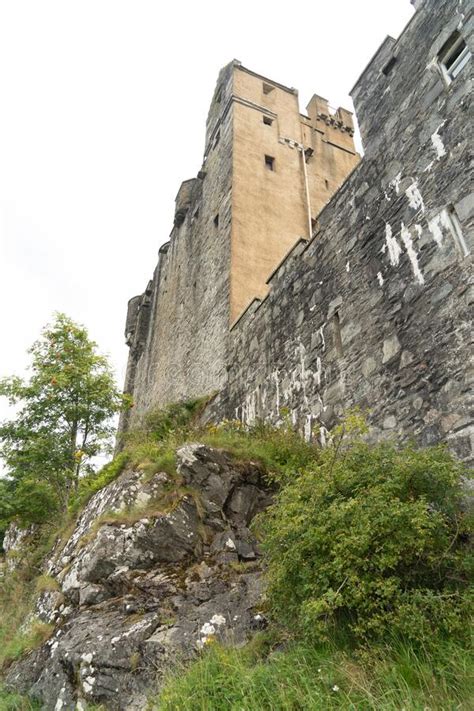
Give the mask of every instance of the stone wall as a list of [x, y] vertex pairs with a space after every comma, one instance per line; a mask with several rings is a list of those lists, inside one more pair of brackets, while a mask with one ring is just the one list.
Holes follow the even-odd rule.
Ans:
[[269, 280], [270, 290], [265, 300], [255, 300], [231, 330], [229, 381], [214, 409], [220, 416], [237, 417], [249, 423], [260, 417], [277, 422], [287, 410], [309, 437], [317, 427], [322, 440], [327, 430], [346, 409], [356, 405], [366, 410], [375, 436], [414, 437], [425, 446], [446, 439], [461, 459], [471, 458], [472, 421], [469, 413], [471, 341], [469, 310], [473, 292], [468, 287], [474, 226], [474, 203], [472, 191], [472, 59], [448, 87], [441, 74], [436, 55], [455, 29], [462, 34], [473, 51], [473, 4], [467, 0], [424, 0], [398, 42], [388, 37], [352, 91], [366, 156], [321, 214], [312, 241], [299, 243]]
[[[229, 305], [232, 155], [232, 111], [222, 114], [219, 107], [231, 105], [232, 83], [232, 65], [228, 65], [220, 73], [216, 88], [220, 93], [218, 102], [214, 96], [207, 123], [205, 161], [197, 178], [183, 183], [176, 198], [175, 223], [168, 242], [160, 248], [158, 265], [143, 295], [133, 298], [129, 303], [126, 328], [126, 336], [130, 351], [124, 390], [134, 396], [135, 408], [121, 419], [120, 430], [125, 429], [144, 413], [160, 404], [196, 397], [222, 386], [225, 380], [226, 349], [228, 341]], [[219, 151], [214, 145], [219, 130]]]
[[[359, 160], [353, 144], [353, 124], [350, 112], [340, 108], [332, 116], [326, 100], [314, 96], [308, 107], [309, 116], [300, 115], [297, 91], [267, 79], [247, 69], [235, 59], [220, 72], [207, 119], [204, 165], [196, 178], [183, 182], [176, 198], [175, 219], [169, 242], [161, 247], [158, 266], [144, 293], [129, 302], [125, 335], [131, 350], [124, 389], [133, 396], [135, 407], [120, 423], [123, 430], [148, 411], [181, 399], [188, 399], [221, 389], [226, 382], [230, 325], [256, 296], [264, 297], [268, 290], [265, 280], [302, 234], [310, 235], [311, 222]], [[275, 162], [268, 168], [268, 158]]]
[[[473, 50], [473, 5], [471, 0], [416, 0], [417, 11], [398, 41], [388, 36], [352, 90], [366, 156], [318, 216], [312, 239], [300, 239], [268, 279], [268, 294], [264, 288], [229, 330], [233, 264], [235, 260], [234, 225], [247, 216], [246, 209], [235, 210], [235, 105], [251, 104], [252, 111], [268, 109], [234, 94], [236, 71], [259, 79], [251, 91], [261, 91], [261, 78], [234, 61], [220, 73], [206, 128], [206, 162], [197, 179], [184, 183], [177, 197], [175, 226], [169, 244], [161, 248], [159, 264], [145, 294], [130, 301], [127, 328], [131, 350], [126, 387], [137, 403], [133, 418], [158, 405], [220, 390], [208, 416], [239, 418], [249, 423], [260, 417], [278, 423], [287, 412], [309, 438], [317, 434], [322, 440], [340, 415], [355, 405], [367, 412], [374, 436], [415, 437], [422, 445], [447, 440], [460, 458], [470, 460], [473, 427], [470, 417], [470, 298], [469, 280], [474, 226], [474, 203], [472, 191], [472, 57], [452, 82], [446, 81], [439, 61], [447, 41], [456, 31]], [[307, 156], [308, 175], [325, 159], [317, 141]], [[321, 121], [320, 97], [307, 107]], [[248, 252], [249, 276], [256, 258]], [[293, 91], [280, 86], [289, 102]], [[261, 149], [253, 141], [252, 156]]]

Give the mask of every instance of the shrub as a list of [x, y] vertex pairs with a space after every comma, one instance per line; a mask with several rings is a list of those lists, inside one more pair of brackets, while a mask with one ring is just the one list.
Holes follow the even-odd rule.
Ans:
[[391, 444], [370, 445], [340, 428], [330, 446], [321, 452], [319, 464], [301, 470], [285, 482], [273, 505], [260, 519], [268, 565], [269, 601], [275, 617], [313, 638], [325, 638], [331, 630], [347, 630], [358, 639], [384, 638], [389, 634], [398, 634], [417, 642], [427, 642], [439, 633], [460, 634], [466, 627], [466, 615], [469, 608], [467, 539], [469, 522], [460, 509], [462, 467], [442, 447], [417, 451], [412, 445], [399, 450]]

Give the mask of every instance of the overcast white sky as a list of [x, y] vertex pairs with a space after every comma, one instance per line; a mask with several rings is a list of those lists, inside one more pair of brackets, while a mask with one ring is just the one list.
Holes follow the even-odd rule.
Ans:
[[[280, 3], [276, 0], [240, 0], [237, 4], [209, 0], [170, 2], [155, 0], [0, 0], [0, 297], [1, 319], [0, 375], [21, 374], [27, 362], [26, 351], [55, 311], [63, 311], [86, 326], [103, 351], [108, 352], [122, 383], [127, 351], [122, 338], [127, 299], [143, 290], [155, 266], [159, 246], [167, 240], [171, 228], [175, 195], [182, 180], [195, 176], [201, 165], [207, 111], [220, 67], [235, 57], [251, 69], [299, 90], [302, 111], [314, 92], [327, 97], [332, 105], [351, 107], [348, 92], [387, 33], [397, 37], [414, 12], [409, 0], [350, 0]], [[0, 402], [0, 420], [6, 413], [5, 403]]]

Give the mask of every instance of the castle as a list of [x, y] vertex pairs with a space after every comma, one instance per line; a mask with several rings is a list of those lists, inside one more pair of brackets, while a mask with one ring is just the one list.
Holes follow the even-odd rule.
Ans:
[[472, 459], [472, 421], [469, 416], [471, 336], [469, 312], [473, 292], [468, 289], [474, 217], [472, 185], [472, 67], [474, 8], [472, 0], [411, 0], [417, 10], [398, 40], [387, 37], [351, 91], [365, 151], [361, 161], [354, 148], [352, 113], [342, 108], [331, 110], [323, 97], [313, 96], [304, 115], [299, 111], [297, 91], [252, 72], [235, 59], [220, 72], [206, 125], [206, 145], [203, 165], [196, 178], [184, 182], [178, 192], [171, 240], [160, 248], [158, 265], [144, 293], [129, 302], [125, 332], [130, 351], [124, 390], [133, 396], [135, 406], [120, 426], [126, 430], [145, 412], [174, 401], [217, 392], [209, 414], [252, 422], [258, 417], [278, 423], [286, 411], [308, 439], [317, 431], [321, 440], [345, 410], [356, 405], [367, 411], [373, 437], [414, 437], [423, 445], [445, 440], [462, 460]]

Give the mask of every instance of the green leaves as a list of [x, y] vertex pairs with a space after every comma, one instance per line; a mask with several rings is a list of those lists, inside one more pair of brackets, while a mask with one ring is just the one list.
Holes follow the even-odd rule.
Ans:
[[296, 476], [285, 481], [275, 503], [261, 518], [268, 569], [270, 601], [276, 618], [292, 625], [296, 619], [302, 631], [324, 639], [333, 625], [345, 627], [359, 638], [382, 637], [389, 632], [398, 631], [418, 641], [426, 640], [440, 631], [462, 630], [460, 610], [467, 609], [467, 521], [460, 508], [462, 467], [442, 448], [418, 450], [413, 447], [398, 449], [392, 444], [370, 445], [354, 436], [347, 440], [341, 429], [333, 438], [332, 444], [321, 453], [320, 462], [299, 471]]
[[[8, 482], [7, 503], [1, 516], [16, 517], [23, 522], [39, 522], [59, 509], [65, 509], [72, 492], [76, 490], [80, 476], [93, 469], [93, 459], [107, 448], [114, 431], [112, 416], [125, 406], [125, 399], [116, 388], [111, 369], [106, 358], [98, 354], [96, 344], [89, 339], [86, 329], [62, 314], [57, 314], [54, 323], [44, 329], [40, 338], [31, 348], [31, 376], [27, 382], [15, 376], [0, 381], [0, 395], [6, 396], [17, 409], [16, 418], [0, 424], [0, 455], [5, 461], [9, 477]], [[28, 505], [28, 498], [35, 499], [36, 505]]]

